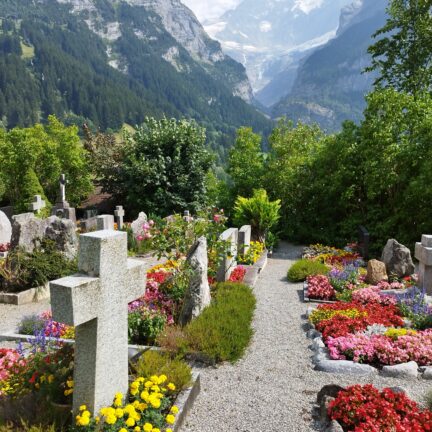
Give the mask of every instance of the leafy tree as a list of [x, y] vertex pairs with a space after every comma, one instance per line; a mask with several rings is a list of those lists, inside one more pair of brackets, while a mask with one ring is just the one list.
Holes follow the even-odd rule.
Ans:
[[[60, 174], [65, 173], [68, 181], [67, 192], [67, 198], [72, 205], [76, 205], [92, 191], [92, 180], [87, 161], [87, 153], [81, 143], [77, 127], [66, 127], [53, 116], [50, 116], [47, 125], [38, 124], [30, 128], [15, 128], [7, 132], [0, 128], [0, 163], [3, 179], [6, 186], [5, 199], [19, 208], [24, 208], [29, 194], [36, 189], [40, 192], [44, 192], [49, 201], [55, 202], [58, 192], [58, 181]], [[25, 193], [26, 187], [30, 191]]]
[[389, 16], [386, 25], [374, 34], [374, 38], [384, 36], [368, 49], [372, 57], [372, 65], [365, 71], [378, 71], [380, 75], [374, 83], [378, 86], [391, 87], [397, 90], [404, 91], [414, 95], [421, 91], [430, 91], [432, 82], [432, 4], [430, 0], [391, 0], [387, 11]]
[[114, 183], [112, 189], [119, 192], [126, 200], [129, 209], [134, 213], [144, 211], [163, 216], [188, 209], [195, 212], [206, 203], [206, 175], [211, 165], [211, 156], [205, 148], [205, 130], [192, 121], [183, 120], [146, 118], [145, 122], [133, 134], [127, 133], [123, 153], [122, 163], [119, 168], [118, 179]]
[[238, 130], [234, 147], [229, 151], [228, 173], [231, 177], [233, 183], [232, 188], [235, 196], [239, 195], [246, 196], [251, 196], [253, 191], [261, 186], [265, 170], [264, 161], [264, 156], [261, 147], [261, 136], [252, 132], [252, 128], [243, 127]]

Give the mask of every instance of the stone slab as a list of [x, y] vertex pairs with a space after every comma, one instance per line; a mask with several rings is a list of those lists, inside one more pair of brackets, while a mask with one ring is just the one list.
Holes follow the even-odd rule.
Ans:
[[408, 379], [417, 379], [418, 375], [418, 364], [412, 360], [411, 362], [393, 365], [391, 366], [384, 366], [381, 372], [381, 375], [387, 377], [399, 378]]
[[427, 247], [425, 246], [421, 243], [417, 242], [415, 246], [415, 258], [425, 265], [430, 266], [432, 265], [432, 247]]
[[33, 288], [17, 293], [0, 292], [0, 303], [7, 304], [15, 305], [19, 305], [38, 302], [42, 300], [50, 298], [50, 292], [48, 284], [46, 286]]
[[378, 375], [378, 370], [370, 365], [356, 363], [352, 361], [344, 360], [322, 360], [316, 363], [315, 370], [329, 373], [342, 374], [361, 376], [374, 375]]

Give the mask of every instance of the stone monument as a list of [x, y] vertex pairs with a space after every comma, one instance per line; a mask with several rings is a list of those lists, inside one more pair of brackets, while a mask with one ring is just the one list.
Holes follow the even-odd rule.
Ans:
[[251, 233], [252, 229], [250, 225], [245, 225], [240, 228], [238, 235], [238, 253], [242, 255], [246, 254], [249, 250], [250, 249]]
[[186, 291], [184, 303], [180, 315], [179, 321], [181, 325], [184, 325], [194, 318], [200, 315], [204, 308], [209, 305], [211, 300], [210, 289], [208, 281], [208, 266], [207, 245], [207, 241], [205, 237], [201, 237], [193, 246], [189, 252], [187, 257], [187, 261], [192, 269], [193, 273], [190, 279], [189, 285]]
[[114, 215], [115, 215], [118, 228], [120, 231], [123, 227], [124, 223], [125, 210], [124, 212], [123, 206], [116, 206], [116, 210], [114, 211]]
[[114, 216], [112, 215], [101, 215], [96, 218], [96, 224], [97, 230], [114, 230]]
[[217, 281], [222, 282], [228, 280], [230, 276], [232, 271], [236, 265], [236, 261], [238, 240], [238, 236], [239, 230], [236, 228], [230, 228], [223, 232], [220, 236], [220, 240], [227, 243], [227, 252], [220, 265], [217, 274]]
[[421, 242], [417, 242], [415, 246], [415, 257], [419, 260], [418, 287], [425, 290], [428, 295], [432, 295], [432, 235], [422, 235]]
[[6, 244], [11, 242], [12, 232], [12, 225], [6, 214], [4, 212], [0, 211], [0, 244]]
[[46, 207], [46, 203], [45, 200], [42, 199], [41, 195], [35, 195], [33, 201], [29, 206], [29, 210], [36, 213], [37, 214], [39, 214], [42, 209]]
[[140, 212], [137, 219], [132, 222], [131, 224], [131, 228], [133, 232], [134, 236], [136, 236], [142, 233], [143, 229], [143, 225], [148, 222], [148, 219], [146, 213], [142, 212]]
[[63, 218], [68, 219], [76, 223], [76, 215], [75, 208], [70, 207], [70, 206], [66, 199], [66, 179], [65, 174], [61, 174], [59, 181], [59, 195], [56, 203], [52, 210], [51, 214]]
[[410, 250], [405, 246], [394, 239], [389, 239], [384, 249], [382, 254], [381, 261], [385, 263], [388, 276], [394, 275], [400, 278], [403, 277], [412, 275], [414, 273], [415, 269], [411, 256]]
[[110, 406], [116, 392], [128, 393], [128, 303], [145, 294], [146, 266], [144, 262], [127, 258], [127, 233], [106, 230], [80, 235], [78, 262], [79, 273], [50, 283], [51, 301], [54, 320], [75, 326], [75, 354], [73, 410], [77, 414], [80, 405], [85, 404], [91, 412], [98, 412], [102, 406]]

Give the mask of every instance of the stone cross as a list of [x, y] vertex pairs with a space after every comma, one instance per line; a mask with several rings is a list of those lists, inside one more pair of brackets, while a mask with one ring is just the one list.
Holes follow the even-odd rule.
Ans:
[[238, 236], [239, 230], [236, 228], [230, 228], [225, 231], [221, 234], [219, 239], [222, 241], [227, 242], [228, 247], [228, 251], [220, 265], [216, 277], [218, 282], [222, 282], [228, 280], [230, 276], [232, 271], [237, 264], [236, 259], [237, 254]]
[[127, 258], [127, 233], [116, 231], [98, 231], [80, 236], [78, 259], [79, 273], [50, 283], [51, 299], [53, 319], [75, 327], [75, 353], [73, 411], [77, 413], [80, 405], [86, 404], [91, 412], [98, 412], [102, 406], [110, 406], [116, 392], [128, 393], [128, 303], [142, 296], [145, 292], [145, 286], [147, 266], [144, 262]]
[[29, 210], [35, 212], [36, 212], [37, 215], [40, 211], [41, 210], [46, 207], [46, 204], [44, 200], [43, 201], [41, 195], [35, 195], [33, 201], [29, 206]]
[[422, 235], [421, 242], [417, 242], [415, 246], [415, 256], [419, 261], [419, 274], [418, 287], [425, 290], [428, 295], [432, 295], [432, 235]]
[[118, 226], [118, 229], [122, 229], [124, 224], [124, 220], [125, 212], [122, 206], [116, 206], [116, 211], [115, 209], [114, 214], [116, 218]]
[[114, 216], [112, 215], [101, 215], [96, 218], [96, 222], [97, 230], [114, 230]]
[[59, 201], [60, 202], [65, 202], [66, 200], [65, 185], [66, 187], [66, 179], [65, 174], [61, 174], [59, 181], [60, 190]]

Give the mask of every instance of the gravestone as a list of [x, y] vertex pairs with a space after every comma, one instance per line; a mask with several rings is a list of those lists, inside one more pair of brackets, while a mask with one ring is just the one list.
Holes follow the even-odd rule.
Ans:
[[183, 218], [186, 222], [190, 222], [194, 220], [192, 216], [191, 217], [190, 212], [189, 210], [185, 210], [184, 213]]
[[192, 269], [193, 273], [190, 279], [188, 288], [186, 290], [184, 302], [179, 319], [179, 323], [183, 326], [193, 319], [200, 315], [204, 308], [209, 305], [211, 300], [210, 289], [208, 281], [208, 266], [207, 241], [205, 237], [201, 237], [193, 246], [189, 252], [187, 257], [187, 261]]
[[66, 199], [66, 193], [65, 189], [66, 185], [66, 181], [65, 174], [61, 174], [59, 181], [59, 195], [57, 201], [55, 205], [52, 209], [51, 214], [61, 218], [68, 219], [75, 223], [76, 223], [76, 215], [75, 208], [70, 207], [70, 206]]
[[251, 238], [251, 229], [252, 229], [250, 225], [245, 225], [240, 228], [238, 235], [238, 253], [242, 255], [246, 254], [249, 251]]
[[96, 218], [97, 224], [97, 230], [114, 230], [114, 216], [112, 215], [101, 215]]
[[147, 216], [144, 212], [140, 212], [137, 219], [132, 222], [131, 224], [131, 228], [135, 237], [141, 234], [143, 230], [143, 226], [148, 220]]
[[29, 210], [36, 213], [37, 214], [39, 214], [42, 209], [46, 207], [46, 203], [45, 200], [42, 199], [41, 195], [35, 195], [33, 201], [29, 206]]
[[218, 270], [216, 278], [218, 282], [222, 282], [228, 280], [230, 276], [232, 271], [236, 265], [236, 261], [238, 240], [238, 236], [239, 230], [236, 228], [230, 228], [223, 232], [220, 236], [220, 240], [228, 243], [228, 251], [221, 263]]
[[358, 229], [358, 248], [360, 253], [364, 260], [368, 260], [369, 258], [369, 251], [370, 235], [367, 229], [363, 226], [359, 226]]
[[6, 215], [11, 223], [12, 223], [12, 218], [15, 213], [15, 210], [13, 206], [3, 206], [5, 207], [0, 207], [0, 211], [1, 211], [6, 214]]
[[128, 393], [128, 303], [140, 297], [145, 293], [146, 267], [145, 263], [127, 258], [127, 233], [123, 232], [106, 230], [80, 235], [78, 262], [79, 274], [57, 280], [50, 283], [51, 299], [53, 319], [75, 327], [75, 353], [73, 411], [77, 413], [80, 405], [85, 404], [91, 412], [98, 412], [104, 406], [110, 406], [116, 392]]
[[415, 246], [415, 256], [419, 261], [418, 286], [420, 289], [424, 289], [428, 295], [432, 295], [432, 235], [422, 235], [421, 242], [417, 242]]
[[414, 273], [415, 269], [411, 256], [410, 250], [405, 246], [401, 244], [394, 239], [389, 239], [383, 251], [381, 259], [385, 264], [388, 276], [394, 275], [399, 278], [412, 275]]
[[11, 242], [12, 232], [12, 226], [10, 221], [7, 216], [4, 212], [0, 211], [0, 244], [6, 244]]
[[116, 206], [116, 210], [114, 211], [114, 215], [115, 215], [118, 227], [119, 231], [120, 230], [123, 228], [124, 222], [125, 210], [124, 212], [123, 206]]

